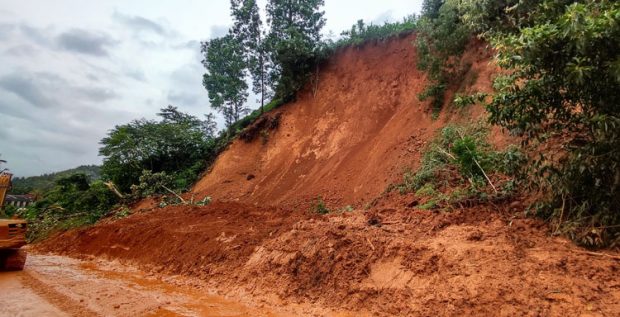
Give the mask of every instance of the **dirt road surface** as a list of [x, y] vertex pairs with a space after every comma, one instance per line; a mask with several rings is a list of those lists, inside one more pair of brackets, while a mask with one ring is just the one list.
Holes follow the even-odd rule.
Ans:
[[0, 316], [48, 316], [52, 317], [59, 316], [204, 316], [209, 317], [232, 316], [280, 316], [263, 309], [251, 308], [215, 295], [209, 295], [208, 291], [202, 290], [197, 286], [173, 277], [162, 279], [116, 263], [99, 261], [95, 262], [81, 261], [65, 257], [46, 255], [30, 254], [24, 272], [0, 272]]

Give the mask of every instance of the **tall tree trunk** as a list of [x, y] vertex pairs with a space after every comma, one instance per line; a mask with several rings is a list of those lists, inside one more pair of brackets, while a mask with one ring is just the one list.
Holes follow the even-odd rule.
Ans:
[[264, 64], [263, 53], [261, 52], [260, 60], [261, 74], [261, 114], [265, 113], [264, 112], [264, 97], [265, 93], [264, 74]]

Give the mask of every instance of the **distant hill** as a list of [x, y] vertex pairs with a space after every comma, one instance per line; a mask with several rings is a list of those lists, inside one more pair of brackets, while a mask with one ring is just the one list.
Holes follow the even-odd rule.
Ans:
[[11, 192], [13, 194], [25, 194], [34, 191], [45, 191], [53, 187], [54, 184], [57, 179], [75, 174], [82, 173], [90, 177], [91, 181], [100, 179], [100, 166], [92, 165], [88, 165], [53, 173], [48, 174], [44, 174], [40, 176], [24, 177], [19, 177], [13, 178], [13, 186]]

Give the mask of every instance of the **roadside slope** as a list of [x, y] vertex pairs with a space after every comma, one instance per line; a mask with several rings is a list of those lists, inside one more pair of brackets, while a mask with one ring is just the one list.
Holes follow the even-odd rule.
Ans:
[[[281, 115], [278, 129], [250, 143], [238, 139], [218, 158], [210, 172], [196, 184], [193, 191], [200, 196], [209, 195], [216, 199], [235, 200], [244, 202], [274, 205], [303, 202], [321, 196], [334, 205], [356, 204], [362, 206], [385, 190], [389, 183], [400, 180], [404, 168], [416, 165], [423, 145], [448, 120], [469, 120], [469, 115], [460, 114], [452, 118], [446, 113], [438, 120], [433, 120], [427, 103], [419, 102], [418, 95], [426, 86], [425, 74], [416, 69], [416, 52], [412, 43], [414, 35], [403, 38], [396, 38], [378, 43], [368, 43], [360, 48], [350, 47], [339, 52], [320, 70], [318, 86], [309, 88], [299, 94], [298, 101], [286, 105], [275, 111]], [[488, 90], [494, 70], [489, 64], [490, 59], [481, 42], [470, 47], [464, 59], [472, 65], [465, 77], [469, 89], [480, 91]]]

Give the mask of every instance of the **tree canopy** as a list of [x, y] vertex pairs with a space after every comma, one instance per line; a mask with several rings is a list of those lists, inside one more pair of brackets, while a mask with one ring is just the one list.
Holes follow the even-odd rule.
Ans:
[[249, 111], [245, 105], [248, 95], [248, 86], [245, 80], [245, 71], [247, 67], [241, 41], [231, 35], [228, 35], [223, 37], [210, 40], [202, 43], [202, 52], [204, 56], [203, 64], [207, 71], [203, 77], [203, 84], [208, 93], [211, 107], [223, 113], [227, 126], [230, 126]]
[[214, 123], [211, 116], [201, 120], [193, 116], [180, 112], [174, 107], [162, 108], [158, 115], [163, 119], [159, 121], [142, 119], [133, 121], [127, 124], [117, 126], [109, 132], [107, 136], [101, 140], [100, 154], [104, 157], [102, 168], [103, 177], [112, 181], [123, 191], [129, 191], [131, 185], [137, 183], [144, 170], [156, 172], [165, 172], [175, 175], [176, 181], [176, 187], [183, 189], [190, 185], [204, 167], [208, 158], [214, 150]]

